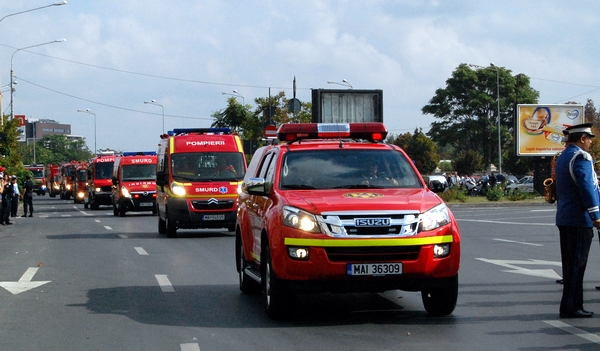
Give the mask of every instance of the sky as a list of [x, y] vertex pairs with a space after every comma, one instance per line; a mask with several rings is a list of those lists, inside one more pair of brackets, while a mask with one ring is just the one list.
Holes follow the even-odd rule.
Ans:
[[540, 92], [540, 104], [559, 104], [574, 100], [584, 105], [589, 98], [600, 107], [600, 47], [594, 39], [600, 25], [600, 2], [593, 0], [570, 2], [555, 0], [540, 1], [524, 0], [491, 1], [471, 0], [330, 0], [260, 0], [175, 0], [68, 0], [67, 5], [43, 7], [62, 0], [0, 1], [0, 79], [3, 97], [3, 112], [10, 114], [10, 67], [17, 83], [13, 95], [14, 114], [24, 114], [29, 120], [50, 119], [72, 126], [72, 135], [83, 136], [90, 150], [108, 148], [119, 151], [155, 151], [163, 128], [163, 110], [165, 129], [200, 127], [209, 127], [213, 120], [210, 115], [227, 107], [227, 99], [234, 96], [255, 109], [254, 99], [285, 91], [287, 98], [293, 97], [293, 79], [297, 82], [296, 99], [310, 103], [312, 89], [345, 89], [344, 79], [355, 89], [383, 89], [384, 122], [391, 134], [412, 133], [417, 127], [427, 132], [435, 118], [420, 112], [461, 63], [487, 66], [491, 63], [530, 77], [532, 87]]

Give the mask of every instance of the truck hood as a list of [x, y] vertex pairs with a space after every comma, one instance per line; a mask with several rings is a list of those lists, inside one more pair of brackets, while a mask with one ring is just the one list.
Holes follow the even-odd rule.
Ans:
[[289, 205], [300, 208], [315, 214], [319, 214], [324, 212], [341, 211], [415, 211], [422, 213], [444, 202], [436, 194], [427, 189], [367, 189], [301, 190], [286, 191], [285, 197]]

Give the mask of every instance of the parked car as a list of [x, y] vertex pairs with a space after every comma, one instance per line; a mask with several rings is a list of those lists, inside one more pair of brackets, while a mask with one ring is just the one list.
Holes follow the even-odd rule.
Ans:
[[428, 185], [431, 190], [435, 192], [441, 192], [445, 191], [448, 187], [448, 183], [446, 177], [443, 175], [430, 175], [427, 177], [428, 181]]
[[534, 191], [534, 177], [532, 176], [524, 176], [524, 177], [520, 179], [517, 183], [510, 184], [506, 187], [505, 192], [507, 194], [512, 194], [518, 191], [526, 193], [533, 193]]

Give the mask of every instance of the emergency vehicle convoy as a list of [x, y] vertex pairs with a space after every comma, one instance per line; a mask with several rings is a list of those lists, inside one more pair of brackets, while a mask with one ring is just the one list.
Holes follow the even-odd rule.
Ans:
[[203, 128], [199, 129], [176, 129], [161, 136], [158, 151], [158, 161], [156, 174], [158, 219], [158, 232], [175, 238], [177, 229], [212, 228], [227, 228], [230, 232], [235, 229], [238, 190], [246, 171], [246, 163], [242, 143], [238, 135], [232, 134], [229, 128]]
[[380, 292], [397, 289], [420, 292], [425, 309], [429, 314], [438, 316], [452, 314], [457, 302], [460, 255], [460, 238], [458, 226], [451, 212], [438, 195], [430, 190], [409, 158], [400, 147], [384, 143], [387, 133], [385, 126], [381, 122], [320, 124], [316, 123], [283, 124], [276, 135], [283, 144], [266, 146], [257, 150], [250, 163], [240, 192], [236, 231], [236, 264], [241, 292], [256, 293], [262, 291], [267, 314], [274, 319], [289, 317], [292, 313], [296, 294], [315, 292]]
[[86, 188], [87, 184], [87, 172], [88, 164], [85, 162], [78, 162], [75, 167], [75, 172], [73, 186], [73, 191], [74, 203], [83, 203], [85, 199], [87, 192]]
[[48, 192], [50, 197], [55, 197], [60, 194], [60, 170], [59, 172], [60, 166], [58, 165], [48, 164], [47, 167], [46, 188]]
[[87, 183], [86, 187], [87, 191], [87, 195], [84, 204], [84, 209], [89, 207], [93, 210], [97, 210], [100, 205], [112, 206], [112, 181], [113, 167], [116, 157], [113, 152], [105, 152], [90, 160], [87, 172]]
[[157, 159], [156, 152], [126, 152], [121, 156], [117, 157], [114, 163], [112, 182], [112, 203], [114, 215], [124, 217], [127, 211], [152, 211], [153, 215], [157, 213], [156, 202], [156, 169]]
[[33, 192], [34, 192], [38, 195], [44, 196], [46, 192], [46, 183], [44, 165], [39, 165], [25, 165], [25, 168], [32, 173], [33, 188]]

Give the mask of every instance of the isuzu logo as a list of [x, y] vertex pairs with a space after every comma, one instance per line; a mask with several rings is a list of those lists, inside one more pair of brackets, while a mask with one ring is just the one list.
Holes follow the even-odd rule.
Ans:
[[391, 220], [388, 218], [359, 218], [355, 219], [355, 226], [358, 227], [389, 227], [391, 224]]

